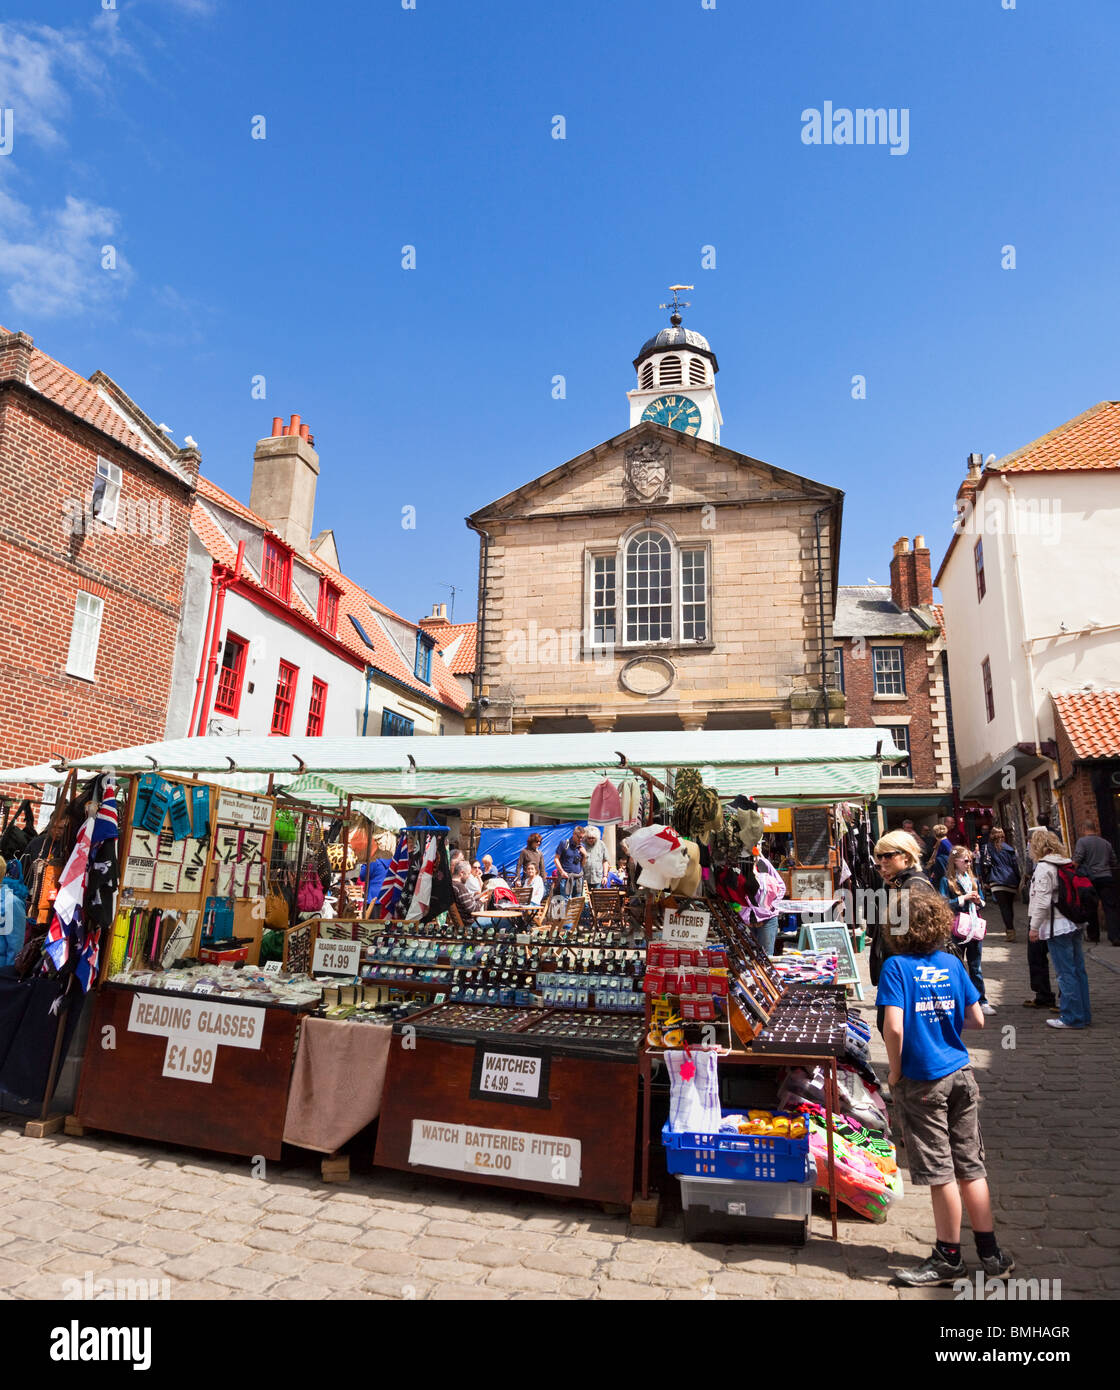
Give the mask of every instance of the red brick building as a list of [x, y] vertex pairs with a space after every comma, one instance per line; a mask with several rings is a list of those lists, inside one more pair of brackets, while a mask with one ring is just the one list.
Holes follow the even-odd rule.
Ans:
[[1120, 689], [1051, 693], [1055, 714], [1057, 778], [1055, 785], [1060, 794], [1065, 814], [1065, 837], [1071, 847], [1084, 835], [1097, 832], [1110, 841], [1115, 849], [1120, 845]]
[[182, 596], [190, 511], [200, 459], [196, 449], [180, 449], [101, 371], [87, 380], [37, 349], [29, 336], [0, 329], [0, 740], [0, 765], [20, 766], [163, 737]]
[[845, 696], [848, 727], [881, 727], [909, 756], [906, 762], [883, 768], [879, 805], [883, 829], [899, 828], [905, 818], [931, 824], [953, 809], [953, 779], [945, 645], [939, 606], [933, 603], [930, 552], [919, 535], [912, 548], [908, 537], [896, 542], [890, 566], [890, 585], [839, 586], [834, 623], [836, 683]]

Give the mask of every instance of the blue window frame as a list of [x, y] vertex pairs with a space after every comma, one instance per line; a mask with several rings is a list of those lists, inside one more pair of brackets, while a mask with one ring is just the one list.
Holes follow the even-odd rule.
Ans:
[[431, 680], [431, 657], [435, 640], [422, 631], [418, 631], [417, 636], [414, 666], [414, 673], [417, 679], [428, 685]]
[[381, 732], [382, 737], [395, 736], [412, 736], [414, 732], [414, 721], [390, 709], [383, 709]]

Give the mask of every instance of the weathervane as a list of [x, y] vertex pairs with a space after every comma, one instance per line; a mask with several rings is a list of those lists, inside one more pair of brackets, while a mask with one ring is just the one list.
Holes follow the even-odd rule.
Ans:
[[673, 295], [672, 302], [662, 303], [659, 307], [663, 309], [668, 308], [672, 309], [671, 322], [674, 326], [679, 326], [681, 322], [680, 309], [691, 306], [689, 301], [680, 301], [679, 296], [680, 291], [690, 291], [695, 287], [692, 285], [677, 284], [668, 286]]

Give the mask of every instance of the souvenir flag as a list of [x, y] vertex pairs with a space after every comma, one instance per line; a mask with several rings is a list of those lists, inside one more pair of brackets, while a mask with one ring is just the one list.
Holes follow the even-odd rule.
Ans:
[[378, 906], [385, 912], [389, 912], [396, 903], [404, 885], [410, 862], [408, 839], [407, 834], [402, 834], [399, 838], [378, 898]]
[[118, 838], [118, 809], [116, 799], [116, 789], [110, 781], [106, 786], [102, 799], [95, 817], [90, 844], [91, 850], [108, 840]]
[[[86, 875], [88, 867], [94, 818], [90, 817], [83, 823], [70, 857], [60, 877], [54, 908], [56, 916], [68, 928], [79, 914], [84, 895]], [[48, 935], [48, 952], [50, 948], [50, 939]]]
[[412, 900], [409, 905], [405, 921], [420, 921], [427, 911], [431, 896], [433, 875], [437, 858], [437, 836], [429, 835], [426, 842], [418, 880]]
[[[44, 951], [56, 972], [61, 971], [69, 957], [69, 928], [58, 919], [57, 915], [52, 915], [44, 943]], [[48, 968], [45, 960], [43, 968], [45, 973]]]
[[96, 981], [98, 975], [99, 961], [99, 947], [101, 932], [100, 927], [95, 927], [90, 932], [84, 947], [81, 951], [75, 971], [84, 992], [88, 992], [91, 984]]

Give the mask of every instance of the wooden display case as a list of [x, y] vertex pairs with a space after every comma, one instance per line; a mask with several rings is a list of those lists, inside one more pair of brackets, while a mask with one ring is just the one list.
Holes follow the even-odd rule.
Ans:
[[530, 1032], [458, 1034], [424, 1026], [439, 1017], [440, 1005], [395, 1025], [374, 1161], [381, 1166], [554, 1195], [629, 1206], [633, 1194], [636, 1143], [638, 1056], [623, 1056], [585, 1044], [537, 1037]]
[[[291, 1006], [258, 1004], [229, 998], [108, 984], [99, 990], [75, 1110], [78, 1126], [229, 1154], [279, 1159], [300, 1013]], [[190, 1009], [198, 1040], [179, 1032], [172, 1036], [162, 1009]], [[199, 1032], [223, 1014], [239, 1027], [231, 1042], [216, 1028], [210, 1035]]]

